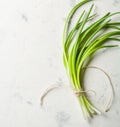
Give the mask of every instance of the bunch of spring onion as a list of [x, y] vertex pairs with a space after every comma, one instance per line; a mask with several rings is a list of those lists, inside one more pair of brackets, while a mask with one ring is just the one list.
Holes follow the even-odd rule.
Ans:
[[[86, 25], [89, 20], [94, 18], [96, 15], [97, 14], [92, 14], [91, 15], [94, 4], [91, 5], [88, 11], [86, 11], [84, 10], [81, 14], [74, 26], [70, 29], [70, 23], [75, 13], [80, 7], [86, 3], [92, 1], [90, 0], [85, 0], [81, 2], [74, 6], [68, 15], [66, 19], [64, 28], [63, 37], [63, 49], [64, 47], [63, 54], [63, 60], [65, 68], [69, 77], [71, 83], [74, 90], [79, 91], [79, 96], [77, 96], [80, 103], [81, 107], [83, 111], [83, 114], [89, 117], [91, 117], [96, 114], [99, 114], [100, 112], [96, 107], [91, 104], [91, 103], [85, 95], [86, 94], [80, 94], [85, 91], [83, 81], [82, 83], [83, 77], [83, 72], [82, 70], [88, 58], [100, 49], [105, 48], [112, 48], [118, 46], [116, 45], [103, 45], [107, 42], [108, 44], [110, 40], [120, 41], [120, 39], [118, 35], [120, 35], [120, 27], [119, 29], [120, 22], [116, 22], [112, 21], [112, 17], [115, 15], [120, 14], [120, 12], [112, 13], [109, 12], [102, 17], [98, 19], [92, 23], [88, 26]], [[107, 29], [108, 30], [107, 32], [103, 31]]]

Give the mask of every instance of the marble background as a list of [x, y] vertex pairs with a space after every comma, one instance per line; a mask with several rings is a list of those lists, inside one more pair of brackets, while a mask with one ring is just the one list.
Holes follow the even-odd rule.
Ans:
[[[83, 127], [120, 127], [120, 93], [119, 95], [120, 89], [120, 48], [116, 48], [102, 51], [102, 52], [97, 54], [91, 62], [90, 65], [95, 65], [100, 67], [104, 69], [111, 77], [114, 85], [115, 91], [115, 96], [114, 103], [111, 109], [108, 113], [104, 113], [100, 116], [97, 116], [89, 123], [84, 119], [78, 102], [71, 89], [63, 66], [62, 59], [62, 34], [65, 18], [68, 12], [79, 0], [0, 0], [0, 126], [3, 127]], [[107, 78], [100, 72], [96, 70], [89, 69], [86, 74], [85, 80], [85, 84], [87, 88], [91, 88], [96, 90], [97, 96], [91, 96], [91, 100], [93, 100], [94, 104], [102, 110], [105, 103], [109, 95], [109, 89], [107, 89], [109, 86]], [[109, 11], [113, 12], [120, 11], [120, 0], [95, 0], [95, 10], [99, 15], [103, 15], [105, 13]], [[61, 86], [53, 91], [45, 98], [43, 107], [40, 106], [40, 95], [46, 88], [53, 84], [57, 84]], [[87, 9], [88, 5], [84, 7]], [[120, 17], [116, 17], [119, 19]]]

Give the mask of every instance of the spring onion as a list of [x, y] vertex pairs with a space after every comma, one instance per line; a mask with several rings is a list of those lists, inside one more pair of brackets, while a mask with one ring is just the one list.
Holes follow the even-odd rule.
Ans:
[[[111, 40], [120, 41], [120, 37], [116, 35], [120, 35], [120, 26], [119, 28], [120, 22], [113, 22], [112, 19], [113, 16], [118, 14], [119, 16], [120, 12], [112, 13], [109, 12], [102, 17], [98, 19], [92, 23], [88, 27], [86, 24], [97, 15], [95, 14], [91, 14], [94, 6], [94, 4], [91, 5], [88, 11], [83, 11], [75, 24], [71, 29], [70, 25], [71, 27], [70, 23], [73, 18], [74, 15], [79, 8], [85, 4], [93, 0], [83, 0], [83, 1], [74, 6], [68, 15], [66, 19], [63, 34], [63, 60], [65, 68], [73, 88], [73, 90], [77, 91], [81, 91], [81, 93], [85, 91], [83, 81], [82, 83], [83, 77], [83, 72], [82, 70], [86, 64], [88, 58], [100, 49], [107, 48], [112, 48], [118, 46], [116, 45], [104, 45], [105, 43], [110, 41]], [[89, 118], [96, 114], [100, 114], [100, 111], [94, 106], [91, 103], [85, 95], [86, 94], [82, 94], [79, 96], [77, 96], [79, 101], [84, 115], [88, 117]], [[105, 31], [102, 30], [107, 30], [107, 32]]]

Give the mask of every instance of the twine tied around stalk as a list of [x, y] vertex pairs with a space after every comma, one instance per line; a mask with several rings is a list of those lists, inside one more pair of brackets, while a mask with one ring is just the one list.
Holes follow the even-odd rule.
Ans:
[[[81, 68], [83, 69], [87, 69], [91, 68], [99, 70], [105, 74], [109, 81], [110, 85], [111, 93], [108, 99], [106, 105], [105, 103], [104, 112], [110, 111], [109, 110], [111, 107], [114, 95], [114, 89], [112, 81], [109, 75], [102, 69], [98, 67], [94, 66], [88, 66], [86, 67]], [[52, 86], [46, 89], [46, 91], [44, 91], [40, 98], [40, 105], [42, 106], [43, 105], [43, 101], [47, 94], [56, 88], [60, 87], [58, 86], [60, 85], [55, 85], [53, 86]], [[95, 91], [91, 89], [85, 90], [79, 89], [81, 90], [74, 90], [74, 93], [77, 97], [82, 96], [86, 93], [92, 92], [92, 93], [96, 94], [96, 92]]]
[[95, 91], [91, 89], [87, 90], [81, 90], [83, 89], [79, 90], [74, 90], [74, 94], [78, 97], [84, 95], [86, 93], [90, 93], [90, 92], [95, 94], [96, 96], [96, 92]]

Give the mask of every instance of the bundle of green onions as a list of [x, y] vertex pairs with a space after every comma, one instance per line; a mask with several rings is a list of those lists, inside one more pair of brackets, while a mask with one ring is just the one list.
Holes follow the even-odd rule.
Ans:
[[[78, 91], [79, 91], [78, 97], [81, 107], [83, 111], [83, 114], [89, 116], [87, 117], [91, 117], [96, 114], [100, 114], [101, 112], [93, 106], [86, 96], [85, 95], [80, 93], [85, 93], [84, 85], [82, 81], [83, 79], [82, 70], [88, 58], [100, 49], [105, 48], [110, 48], [118, 46], [116, 45], [104, 45], [105, 43], [110, 41], [111, 40], [120, 41], [120, 39], [118, 35], [120, 35], [120, 27], [119, 29], [120, 22], [113, 22], [111, 18], [110, 20], [111, 17], [117, 14], [120, 14], [120, 12], [112, 13], [108, 13], [96, 21], [95, 21], [90, 25], [88, 26], [86, 25], [89, 20], [94, 18], [97, 15], [95, 14], [90, 15], [94, 5], [92, 5], [88, 11], [89, 12], [83, 11], [81, 14], [75, 25], [70, 29], [70, 23], [75, 13], [79, 8], [80, 7], [86, 3], [92, 1], [90, 0], [84, 0], [73, 7], [68, 16], [65, 23], [63, 35], [63, 49], [64, 47], [63, 56], [64, 66], [65, 66], [67, 73], [70, 79], [71, 85], [72, 83], [73, 90]], [[105, 32], [104, 31], [102, 31], [107, 29], [109, 31]]]

